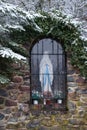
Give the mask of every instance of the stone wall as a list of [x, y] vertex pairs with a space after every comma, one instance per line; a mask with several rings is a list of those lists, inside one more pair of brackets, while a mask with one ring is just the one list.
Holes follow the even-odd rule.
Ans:
[[[68, 91], [67, 104], [68, 110], [66, 113], [64, 112], [46, 113], [45, 111], [40, 113], [35, 111], [31, 112], [29, 104], [30, 95], [30, 85], [29, 78], [30, 74], [29, 71], [29, 67], [28, 63], [23, 63], [13, 64], [14, 69], [15, 67], [15, 72], [9, 85], [0, 87], [0, 130], [28, 130], [26, 129], [33, 130], [71, 130], [86, 130], [87, 128], [87, 83], [83, 76], [81, 77], [78, 70], [74, 68], [73, 67], [70, 62], [70, 60], [71, 59], [67, 58], [67, 87]], [[20, 73], [18, 75], [16, 72], [16, 71]]]

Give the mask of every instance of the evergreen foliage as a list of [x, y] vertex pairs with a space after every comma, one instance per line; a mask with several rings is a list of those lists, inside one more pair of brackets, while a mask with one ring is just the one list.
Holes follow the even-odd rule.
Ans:
[[[33, 12], [27, 12], [10, 4], [6, 4], [2, 2], [1, 5], [2, 5], [0, 9], [1, 12], [0, 15], [2, 14], [3, 16], [3, 23], [0, 23], [0, 35], [1, 33], [0, 40], [0, 74], [1, 72], [0, 79], [0, 83], [2, 83], [4, 78], [5, 80], [6, 78], [5, 77], [10, 77], [10, 76], [12, 73], [12, 71], [10, 67], [9, 66], [15, 58], [15, 62], [18, 58], [19, 61], [17, 54], [16, 56], [16, 53], [22, 54], [20, 55], [26, 56], [19, 59], [26, 59], [24, 58], [29, 56], [28, 55], [28, 51], [26, 48], [26, 46], [30, 46], [28, 45], [37, 38], [42, 37], [40, 36], [48, 37], [52, 36], [51, 37], [56, 39], [63, 43], [64, 48], [66, 52], [70, 52], [71, 56], [71, 62], [75, 68], [76, 67], [80, 70], [82, 77], [83, 75], [86, 79], [87, 77], [87, 41], [81, 39], [81, 30], [79, 26], [75, 23], [73, 25], [72, 19], [69, 18], [58, 11], [52, 11], [48, 13], [46, 12], [41, 12], [37, 13]], [[8, 56], [8, 53], [9, 51], [12, 52], [6, 48], [10, 48], [13, 51], [12, 54]], [[8, 52], [3, 55], [3, 46]], [[8, 18], [9, 16], [9, 21], [5, 22], [4, 18]], [[7, 78], [4, 83], [7, 83], [8, 80], [9, 82], [8, 78]], [[17, 20], [15, 23], [15, 19]]]

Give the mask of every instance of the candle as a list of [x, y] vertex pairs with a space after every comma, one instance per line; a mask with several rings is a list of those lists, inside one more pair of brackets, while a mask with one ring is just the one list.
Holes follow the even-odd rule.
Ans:
[[58, 103], [61, 104], [62, 104], [62, 100], [60, 99], [58, 99]]
[[34, 100], [33, 104], [34, 102], [34, 105], [38, 105], [38, 100]]

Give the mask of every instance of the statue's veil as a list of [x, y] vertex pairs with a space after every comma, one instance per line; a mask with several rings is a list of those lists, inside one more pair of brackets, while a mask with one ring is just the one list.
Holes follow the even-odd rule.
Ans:
[[48, 52], [44, 52], [42, 59], [39, 66], [39, 72], [40, 76], [39, 74], [39, 79], [41, 83], [41, 84], [42, 89], [44, 87], [43, 84], [43, 76], [45, 73], [45, 68], [47, 64], [48, 66], [50, 79], [50, 85], [52, 85], [53, 79], [53, 68], [52, 63], [49, 57]]

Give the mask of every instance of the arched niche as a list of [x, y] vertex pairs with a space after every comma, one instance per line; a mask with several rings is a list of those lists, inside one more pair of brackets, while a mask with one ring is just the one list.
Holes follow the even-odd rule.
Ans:
[[31, 72], [30, 79], [30, 102], [32, 106], [37, 106], [38, 109], [50, 109], [61, 110], [66, 109], [67, 90], [66, 83], [66, 56], [63, 48], [61, 44], [57, 41], [53, 39], [49, 38], [44, 38], [37, 41], [36, 42], [32, 47], [30, 51], [30, 74]]

